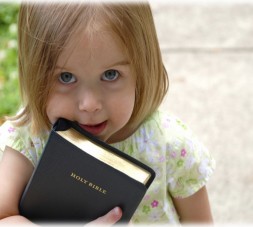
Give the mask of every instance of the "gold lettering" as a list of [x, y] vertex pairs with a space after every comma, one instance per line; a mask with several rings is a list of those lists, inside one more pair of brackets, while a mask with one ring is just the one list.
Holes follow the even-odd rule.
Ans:
[[75, 176], [75, 173], [72, 172], [71, 174], [72, 175], [70, 176], [75, 178], [76, 174]]
[[85, 185], [88, 181], [82, 178], [81, 179], [81, 183], [82, 181]]
[[77, 175], [73, 172], [69, 175], [72, 177], [76, 180], [83, 183], [87, 185], [91, 188], [103, 194], [107, 194], [107, 190], [106, 190], [95, 184]]

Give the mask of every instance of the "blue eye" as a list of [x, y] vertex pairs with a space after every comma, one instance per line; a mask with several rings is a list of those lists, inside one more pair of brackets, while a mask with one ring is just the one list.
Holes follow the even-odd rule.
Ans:
[[59, 81], [62, 83], [67, 84], [76, 82], [76, 78], [75, 77], [72, 73], [68, 72], [62, 72], [59, 77]]
[[116, 70], [107, 70], [107, 72], [106, 70], [102, 76], [102, 80], [108, 81], [112, 81], [116, 80], [119, 76], [119, 72]]

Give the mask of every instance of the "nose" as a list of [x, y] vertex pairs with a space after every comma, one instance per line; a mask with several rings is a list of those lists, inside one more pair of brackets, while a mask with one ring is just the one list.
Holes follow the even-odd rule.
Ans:
[[102, 108], [101, 95], [100, 97], [99, 92], [91, 91], [93, 90], [87, 90], [85, 91], [80, 93], [79, 98], [79, 102], [78, 107], [79, 105], [79, 110], [84, 111], [90, 113], [92, 113], [100, 111]]

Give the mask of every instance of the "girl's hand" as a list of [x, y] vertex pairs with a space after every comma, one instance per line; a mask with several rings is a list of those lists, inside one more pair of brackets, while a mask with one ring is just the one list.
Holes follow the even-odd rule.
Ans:
[[101, 217], [100, 217], [95, 220], [91, 222], [84, 226], [95, 225], [112, 225], [116, 223], [122, 216], [122, 210], [118, 207], [116, 207], [110, 211], [105, 215]]

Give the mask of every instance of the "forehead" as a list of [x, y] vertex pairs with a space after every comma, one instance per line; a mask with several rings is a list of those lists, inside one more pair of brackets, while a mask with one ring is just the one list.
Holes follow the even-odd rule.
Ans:
[[114, 33], [102, 27], [94, 32], [90, 33], [90, 31], [86, 29], [77, 33], [70, 39], [60, 55], [56, 64], [63, 67], [66, 66], [84, 65], [83, 66], [90, 64], [91, 65], [97, 63], [98, 66], [105, 67], [114, 63], [118, 61], [128, 61], [128, 56], [127, 58], [126, 52], [120, 43], [115, 33]]
[[[57, 63], [58, 65], [59, 61], [62, 66], [69, 62], [69, 59], [75, 54], [76, 58], [80, 58], [77, 53], [82, 54], [80, 50], [84, 51], [89, 58], [100, 58], [104, 57], [109, 61], [111, 61], [110, 57], [127, 58], [128, 52], [124, 41], [122, 38], [121, 32], [119, 33], [115, 26], [118, 28], [118, 22], [115, 15], [111, 16], [112, 12], [109, 12], [98, 4], [98, 7], [94, 6], [91, 7], [92, 11], [86, 15], [87, 11], [83, 11], [79, 17], [80, 23], [72, 30], [61, 51]], [[109, 55], [106, 57], [105, 54]], [[93, 14], [90, 13], [93, 12]]]

